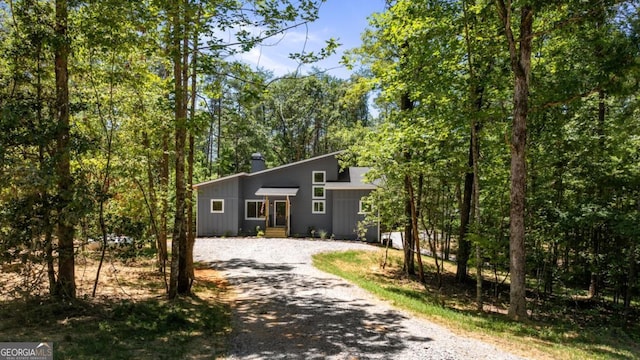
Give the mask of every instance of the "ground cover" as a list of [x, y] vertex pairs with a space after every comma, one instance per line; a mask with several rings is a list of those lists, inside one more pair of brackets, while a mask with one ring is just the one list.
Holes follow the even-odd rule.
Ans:
[[231, 321], [230, 293], [224, 281], [212, 269], [196, 268], [193, 296], [183, 297], [173, 301], [166, 300], [163, 276], [156, 271], [153, 259], [148, 257], [119, 258], [112, 253], [104, 264], [96, 298], [90, 296], [97, 267], [96, 253], [78, 255], [76, 272], [79, 298], [71, 302], [54, 301], [43, 295], [29, 295], [8, 291], [13, 283], [25, 279], [20, 266], [4, 267], [0, 275], [4, 290], [0, 296], [0, 340], [5, 341], [54, 342], [54, 359], [209, 359], [225, 352]]
[[[445, 263], [443, 278], [443, 287], [437, 288], [433, 265], [427, 265], [427, 281], [424, 285], [403, 275], [402, 268], [402, 252], [390, 249], [386, 268], [381, 267], [384, 257], [384, 250], [376, 251], [353, 251], [322, 253], [314, 256], [314, 265], [320, 269], [344, 278], [399, 307], [447, 327], [457, 333], [491, 342], [510, 352], [530, 358], [545, 359], [640, 359], [640, 327], [637, 321], [626, 320], [604, 301], [587, 303], [578, 299], [571, 301], [561, 297], [535, 301], [531, 298], [532, 316], [530, 320], [522, 323], [512, 322], [505, 316], [508, 299], [508, 287], [498, 287], [498, 296], [493, 296], [495, 289], [487, 280], [484, 285], [486, 303], [483, 312], [476, 311], [475, 296], [475, 284], [462, 285], [455, 283], [455, 269], [452, 263]], [[433, 264], [432, 258], [424, 258], [424, 264]]]

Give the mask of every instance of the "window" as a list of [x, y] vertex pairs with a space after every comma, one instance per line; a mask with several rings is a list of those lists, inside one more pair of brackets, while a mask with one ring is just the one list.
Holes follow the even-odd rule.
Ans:
[[211, 213], [224, 213], [224, 200], [222, 199], [212, 199], [211, 202]]
[[265, 210], [264, 205], [264, 201], [260, 200], [245, 200], [245, 220], [264, 220]]
[[370, 212], [371, 212], [371, 204], [368, 203], [362, 200], [359, 201], [358, 213], [361, 214], [366, 214]]
[[313, 171], [312, 175], [313, 183], [314, 184], [324, 184], [326, 181], [326, 172], [324, 171]]
[[325, 190], [324, 186], [313, 186], [313, 198], [316, 199], [324, 199], [325, 197]]
[[312, 213], [315, 214], [325, 214], [325, 201], [323, 200], [314, 200], [312, 203]]

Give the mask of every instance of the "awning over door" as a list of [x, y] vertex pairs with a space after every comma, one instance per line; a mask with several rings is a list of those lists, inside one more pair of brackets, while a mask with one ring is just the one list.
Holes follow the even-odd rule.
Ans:
[[299, 189], [297, 188], [260, 188], [256, 191], [255, 195], [258, 196], [296, 196], [297, 193]]

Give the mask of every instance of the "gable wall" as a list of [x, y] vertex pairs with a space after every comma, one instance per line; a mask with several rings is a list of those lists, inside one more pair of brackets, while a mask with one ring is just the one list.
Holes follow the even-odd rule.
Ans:
[[[365, 214], [358, 214], [359, 208], [359, 203], [361, 199], [369, 194], [371, 190], [333, 190], [329, 192], [333, 194], [333, 209], [332, 213], [333, 229], [336, 238], [341, 239], [350, 239], [354, 240], [358, 238], [357, 229], [358, 222], [365, 219]], [[375, 225], [367, 228], [365, 239], [370, 242], [378, 241], [378, 227]]]
[[[240, 216], [245, 204], [241, 204], [240, 192], [242, 177], [234, 177], [229, 179], [212, 184], [203, 186], [197, 189], [197, 236], [237, 236]], [[211, 199], [224, 199], [224, 213], [211, 213]]]

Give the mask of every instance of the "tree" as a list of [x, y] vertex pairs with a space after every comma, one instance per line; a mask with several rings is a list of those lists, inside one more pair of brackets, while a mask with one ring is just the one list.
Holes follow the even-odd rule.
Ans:
[[511, 182], [510, 201], [511, 205], [510, 218], [510, 269], [511, 275], [509, 317], [517, 320], [521, 320], [527, 317], [526, 300], [526, 287], [525, 278], [526, 274], [525, 241], [525, 208], [526, 186], [526, 128], [528, 112], [529, 80], [531, 69], [531, 60], [534, 13], [532, 5], [523, 5], [520, 9], [519, 38], [515, 37], [512, 25], [512, 7], [510, 1], [497, 0], [498, 14], [503, 24], [511, 61], [511, 68], [514, 75], [513, 112], [513, 118], [511, 146]]
[[56, 170], [58, 194], [58, 208], [57, 231], [59, 257], [58, 262], [58, 280], [56, 290], [58, 296], [69, 298], [75, 298], [76, 294], [75, 283], [75, 257], [74, 242], [75, 226], [77, 222], [72, 211], [74, 188], [70, 164], [71, 151], [70, 144], [71, 137], [69, 104], [68, 61], [70, 47], [67, 35], [68, 11], [68, 4], [66, 0], [55, 0], [55, 24], [54, 31], [56, 36], [54, 49], [55, 57], [56, 103], [57, 134], [56, 139]]

